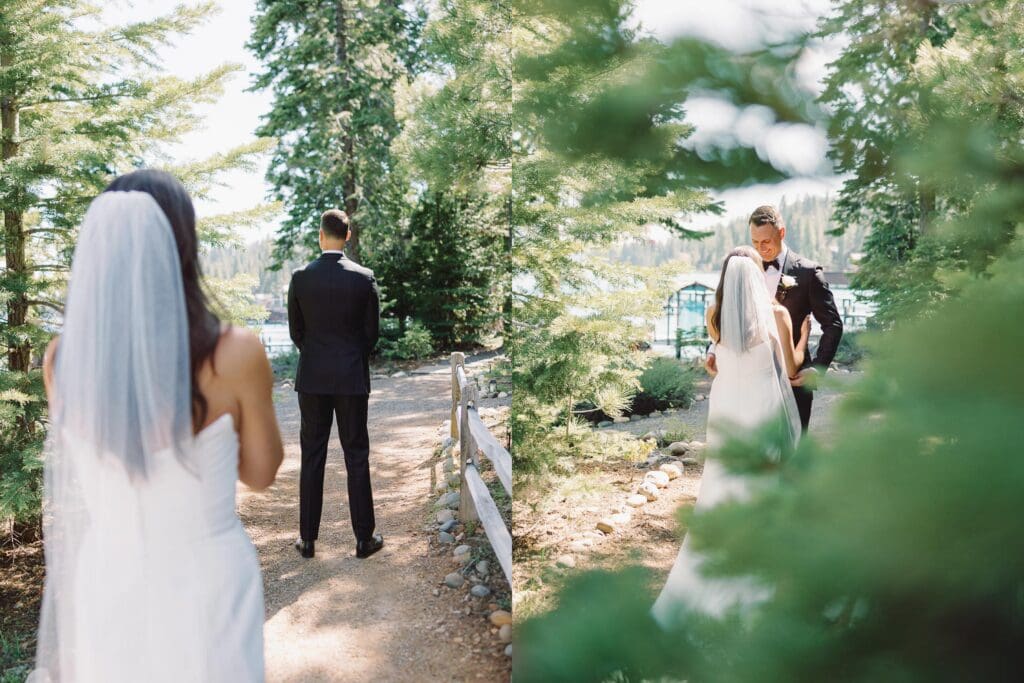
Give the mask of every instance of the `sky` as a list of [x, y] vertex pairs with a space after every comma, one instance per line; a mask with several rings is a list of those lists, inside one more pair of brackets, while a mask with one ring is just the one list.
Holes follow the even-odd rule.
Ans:
[[[204, 128], [187, 136], [171, 153], [177, 161], [200, 159], [252, 140], [262, 113], [268, 111], [272, 100], [268, 92], [246, 92], [260, 63], [244, 48], [250, 32], [250, 20], [255, 8], [255, 0], [219, 0], [220, 11], [198, 30], [160, 53], [166, 72], [183, 77], [193, 77], [226, 62], [241, 64], [245, 70], [231, 79], [220, 102], [198, 109], [205, 119]], [[773, 185], [759, 185], [718, 192], [713, 196], [724, 203], [727, 215], [743, 215], [759, 204], [779, 202], [783, 195], [790, 197], [835, 192], [840, 179], [820, 172], [825, 166], [826, 137], [819, 131], [776, 126], [752, 113], [744, 115], [707, 98], [687, 103], [687, 119], [696, 126], [695, 144], [727, 129], [741, 130], [745, 138], [754, 141], [760, 153], [795, 170], [801, 177]], [[813, 28], [820, 16], [828, 10], [828, 0], [638, 0], [635, 18], [642, 30], [664, 40], [689, 33], [740, 50], [767, 36], [776, 37]], [[254, 173], [236, 172], [224, 176], [224, 187], [216, 188], [210, 201], [196, 202], [199, 215], [241, 210], [266, 201], [271, 189], [264, 179], [266, 161]], [[122, 1], [113, 6], [120, 20], [153, 17], [170, 11], [182, 0], [136, 0], [130, 5]], [[809, 88], [816, 88], [835, 49], [835, 45], [813, 50], [800, 65], [798, 74]], [[273, 223], [242, 235], [246, 241], [271, 234]], [[696, 216], [692, 222], [697, 227], [718, 220], [707, 216]]]

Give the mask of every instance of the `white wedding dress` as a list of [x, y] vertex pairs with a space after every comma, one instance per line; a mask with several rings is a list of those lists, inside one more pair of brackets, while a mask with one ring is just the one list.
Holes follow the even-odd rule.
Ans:
[[188, 327], [180, 268], [173, 234], [161, 209], [147, 193], [110, 191], [95, 199], [84, 220], [73, 261], [63, 330], [56, 356], [45, 466], [43, 518], [46, 573], [35, 668], [30, 683], [263, 682], [263, 590], [256, 551], [235, 512], [240, 443], [230, 414], [222, 415], [193, 437]]
[[[75, 655], [61, 668], [71, 673], [66, 678], [73, 681], [263, 681], [263, 589], [256, 552], [237, 515], [235, 495], [238, 472], [238, 440], [230, 414], [225, 414], [196, 435], [191, 453], [198, 468], [197, 477], [170, 456], [149, 472], [145, 483], [132, 482], [117, 461], [107, 461], [107, 466], [90, 468], [81, 481], [84, 511], [93, 522], [82, 538], [73, 592], [79, 597], [72, 624]], [[98, 457], [91, 449], [80, 446], [72, 451], [74, 460]], [[191, 643], [198, 650], [179, 652], [180, 643]], [[199, 515], [182, 507], [196, 504]], [[180, 603], [187, 594], [192, 604]]]
[[[748, 478], [730, 473], [714, 456], [714, 452], [731, 436], [739, 436], [782, 416], [781, 423], [793, 445], [800, 437], [800, 424], [794, 397], [789, 383], [770, 300], [763, 274], [751, 258], [735, 257], [729, 261], [724, 284], [721, 339], [716, 348], [717, 373], [710, 389], [707, 437], [709, 457], [705, 463], [694, 515], [727, 500], [742, 500], [750, 495], [754, 483]], [[704, 558], [691, 547], [691, 536], [688, 532], [662, 591], [652, 609], [653, 616], [664, 626], [670, 626], [681, 607], [719, 617], [730, 608], [753, 604], [769, 595], [769, 589], [745, 577], [709, 578], [700, 573]]]

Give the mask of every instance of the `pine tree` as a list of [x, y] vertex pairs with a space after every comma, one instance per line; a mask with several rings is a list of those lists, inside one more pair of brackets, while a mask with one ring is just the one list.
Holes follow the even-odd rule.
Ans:
[[394, 113], [394, 88], [418, 67], [418, 37], [423, 14], [416, 8], [410, 14], [399, 0], [337, 0], [311, 3], [294, 0], [259, 0], [248, 47], [266, 66], [254, 82], [254, 89], [272, 89], [275, 100], [258, 133], [278, 140], [267, 176], [288, 213], [277, 234], [274, 264], [278, 267], [298, 249], [306, 254], [315, 250], [317, 219], [326, 208], [343, 208], [351, 218], [352, 237], [347, 246], [348, 255], [357, 261], [362, 258], [362, 240], [375, 231], [385, 233], [395, 226], [404, 193], [389, 149], [399, 129]]
[[964, 176], [940, 185], [925, 182], [934, 175], [899, 162], [907, 152], [924, 147], [936, 133], [958, 138], [959, 133], [944, 131], [939, 125], [953, 109], [974, 107], [976, 119], [994, 123], [985, 131], [1012, 146], [1024, 121], [1020, 108], [1012, 104], [1021, 96], [1021, 87], [1012, 77], [1019, 48], [1015, 33], [1020, 29], [1019, 18], [1012, 15], [1013, 3], [921, 3], [909, 1], [847, 0], [822, 24], [821, 35], [844, 35], [850, 40], [829, 71], [821, 102], [833, 112], [829, 130], [833, 143], [831, 154], [838, 172], [850, 175], [837, 198], [835, 218], [838, 233], [851, 224], [872, 226], [865, 244], [866, 257], [854, 286], [875, 291], [878, 324], [885, 327], [909, 319], [952, 293], [949, 272], [984, 270], [992, 249], [1007, 243], [1013, 232], [1005, 228], [956, 245], [943, 237], [941, 226], [963, 214], [985, 191]]
[[[63, 291], [81, 217], [91, 200], [118, 174], [149, 163], [166, 166], [165, 146], [198, 125], [193, 107], [217, 100], [225, 80], [241, 68], [226, 64], [188, 81], [161, 73], [157, 63], [157, 50], [198, 25], [215, 9], [212, 3], [180, 7], [164, 17], [129, 24], [105, 25], [100, 7], [78, 0], [9, 0], [0, 5], [0, 132], [3, 144], [0, 171], [0, 205], [4, 219], [4, 265], [0, 277], [0, 303], [6, 308], [0, 322], [0, 340], [5, 352], [5, 367], [0, 367], [0, 452], [3, 463], [0, 491], [0, 517], [28, 520], [38, 511], [39, 471], [38, 456], [44, 434], [45, 405], [38, 368], [43, 347], [59, 326]], [[169, 167], [195, 196], [206, 196], [222, 171], [250, 167], [267, 143], [254, 142], [207, 159]], [[229, 241], [234, 230], [260, 219], [268, 207], [258, 207], [243, 214], [207, 218], [200, 223], [201, 236], [208, 244]]]

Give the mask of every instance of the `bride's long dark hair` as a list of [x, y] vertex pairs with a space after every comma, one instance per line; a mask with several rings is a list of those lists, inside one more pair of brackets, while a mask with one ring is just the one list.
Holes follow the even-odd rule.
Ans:
[[117, 177], [104, 191], [141, 191], [152, 196], [168, 219], [173, 233], [179, 256], [189, 332], [192, 414], [194, 428], [198, 429], [207, 420], [208, 404], [197, 384], [198, 373], [208, 359], [212, 360], [221, 332], [221, 321], [210, 309], [209, 300], [201, 284], [202, 273], [198, 255], [198, 242], [195, 210], [189, 194], [182, 184], [170, 173], [153, 169], [142, 169]]
[[755, 262], [759, 269], [763, 269], [763, 260], [757, 250], [750, 246], [744, 245], [732, 249], [727, 255], [722, 266], [718, 285], [715, 294], [714, 310], [711, 317], [709, 333], [716, 342], [720, 341], [721, 327], [721, 314], [726, 273], [730, 260], [735, 257], [744, 258], [749, 258]]

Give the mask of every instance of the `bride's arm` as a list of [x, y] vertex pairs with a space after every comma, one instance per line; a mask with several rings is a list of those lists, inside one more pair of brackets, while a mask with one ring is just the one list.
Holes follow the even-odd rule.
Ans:
[[273, 404], [273, 374], [261, 342], [252, 332], [238, 327], [231, 327], [224, 333], [217, 352], [217, 372], [230, 383], [238, 403], [239, 463], [239, 479], [255, 491], [265, 489], [273, 483], [283, 458], [283, 447]]
[[792, 324], [788, 310], [783, 307], [776, 307], [774, 312], [777, 325], [783, 358], [786, 365], [787, 373], [790, 378], [794, 377], [798, 372], [803, 360], [804, 353], [801, 351], [798, 359], [797, 352], [793, 343]]
[[48, 403], [51, 408], [51, 413], [54, 403], [54, 379], [55, 357], [59, 341], [59, 336], [55, 336], [49, 343], [44, 353], [43, 366], [43, 373], [44, 385]]

